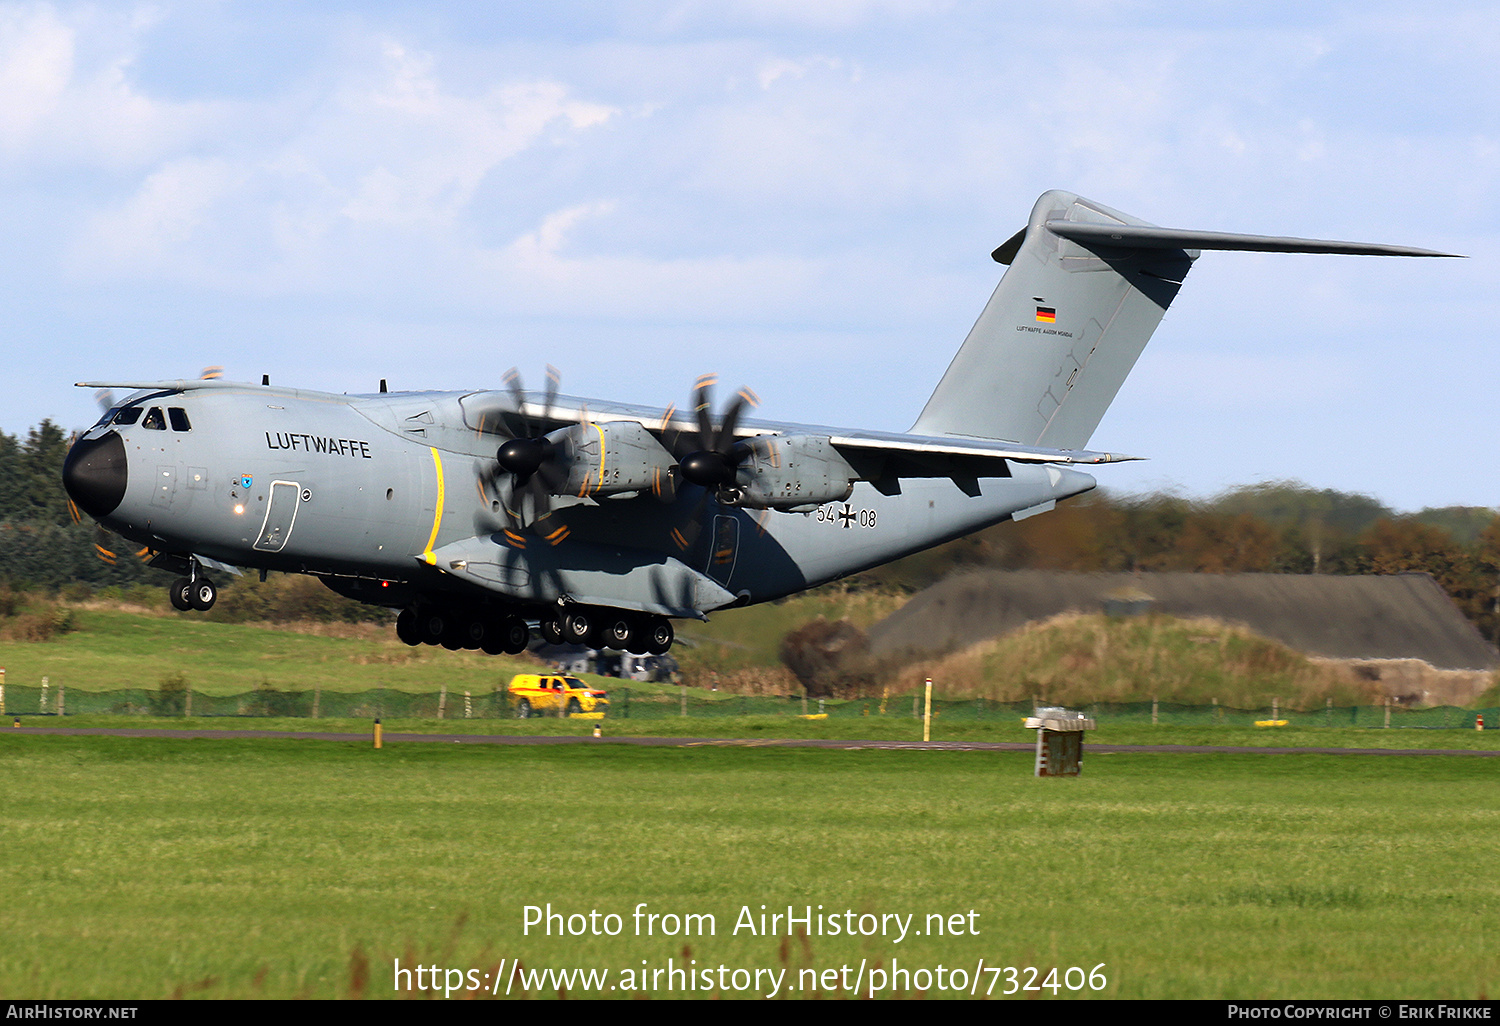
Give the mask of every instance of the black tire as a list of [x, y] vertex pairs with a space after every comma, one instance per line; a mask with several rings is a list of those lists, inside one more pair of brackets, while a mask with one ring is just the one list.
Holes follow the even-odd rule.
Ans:
[[664, 617], [655, 617], [651, 623], [647, 646], [649, 654], [656, 655], [663, 655], [670, 649], [675, 638], [675, 634], [669, 620]]
[[483, 619], [473, 619], [463, 623], [460, 637], [461, 647], [468, 649], [479, 649], [483, 647], [487, 638], [493, 634], [493, 630]]
[[564, 640], [564, 633], [562, 621], [555, 615], [541, 617], [539, 626], [541, 634], [546, 642], [552, 645], [561, 645]]
[[516, 709], [517, 718], [522, 719], [526, 719], [531, 718], [532, 708], [528, 700], [523, 698], [518, 703]]
[[447, 630], [448, 625], [447, 618], [438, 613], [430, 612], [420, 617], [420, 634], [422, 643], [430, 645], [440, 644]]
[[518, 616], [510, 616], [504, 621], [502, 635], [503, 651], [509, 654], [519, 654], [527, 650], [530, 640], [530, 629], [526, 622]]
[[191, 586], [190, 601], [193, 608], [200, 611], [206, 611], [212, 608], [217, 598], [216, 588], [211, 581], [206, 578], [200, 578]]
[[563, 623], [563, 633], [564, 639], [567, 643], [588, 645], [591, 633], [596, 633], [596, 626], [593, 618], [588, 612], [580, 610], [568, 613], [565, 617]]
[[603, 640], [606, 647], [622, 651], [627, 650], [632, 636], [638, 633], [631, 618], [621, 615], [611, 615], [606, 621]]
[[650, 621], [638, 621], [633, 623], [629, 636], [625, 643], [625, 650], [636, 655], [645, 655], [649, 653], [649, 635]]
[[409, 608], [401, 611], [397, 618], [395, 628], [398, 639], [409, 646], [415, 646], [421, 644], [421, 638], [417, 615]]
[[185, 578], [176, 579], [168, 590], [169, 599], [172, 607], [180, 611], [186, 611], [191, 609], [192, 582]]
[[579, 701], [575, 698], [572, 699], [569, 699], [566, 710], [569, 716], [582, 712]]

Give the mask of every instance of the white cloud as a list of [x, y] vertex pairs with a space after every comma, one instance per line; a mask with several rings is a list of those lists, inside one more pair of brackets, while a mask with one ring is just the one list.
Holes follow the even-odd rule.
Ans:
[[54, 168], [60, 165], [82, 165], [113, 169], [141, 166], [166, 157], [197, 139], [206, 127], [222, 121], [227, 111], [225, 105], [201, 102], [169, 102], [145, 96], [131, 83], [131, 69], [135, 43], [152, 22], [149, 13], [129, 11], [119, 14], [87, 8], [60, 9], [47, 4], [0, 5], [0, 162], [14, 167]]

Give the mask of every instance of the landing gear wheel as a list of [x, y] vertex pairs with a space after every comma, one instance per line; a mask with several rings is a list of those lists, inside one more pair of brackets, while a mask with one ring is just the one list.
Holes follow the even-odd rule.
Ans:
[[649, 654], [656, 655], [663, 655], [670, 649], [675, 637], [674, 631], [669, 620], [664, 617], [655, 617], [651, 623], [647, 646]]
[[632, 620], [628, 617], [621, 615], [612, 615], [605, 621], [604, 642], [607, 647], [617, 650], [627, 650], [631, 638], [638, 633], [635, 628]]
[[450, 617], [444, 618], [445, 626], [438, 644], [450, 651], [456, 651], [465, 647], [467, 640], [467, 632], [464, 625]]
[[530, 631], [526, 622], [517, 616], [512, 616], [505, 619], [502, 632], [503, 651], [509, 654], [519, 654], [525, 651], [530, 641]]
[[395, 628], [397, 636], [402, 642], [409, 646], [415, 646], [421, 644], [421, 635], [417, 615], [410, 609], [405, 609], [397, 616]]
[[192, 608], [192, 582], [187, 578], [180, 578], [175, 580], [168, 590], [169, 599], [172, 607], [180, 611], [186, 611]]
[[504, 627], [505, 620], [492, 620], [486, 622], [485, 635], [480, 647], [487, 655], [499, 655], [506, 651], [505, 647], [506, 635]]
[[522, 719], [530, 718], [532, 710], [532, 708], [528, 700], [523, 698], [519, 702], [517, 706], [517, 718]]
[[481, 649], [486, 642], [487, 637], [491, 636], [493, 631], [483, 619], [472, 619], [463, 623], [460, 639], [461, 647], [468, 649]]
[[551, 645], [561, 645], [564, 640], [564, 634], [562, 622], [557, 615], [549, 615], [541, 618], [539, 628], [544, 640]]
[[567, 614], [563, 621], [563, 635], [566, 642], [573, 644], [588, 644], [591, 634], [596, 633], [594, 619], [587, 611], [575, 611]]
[[208, 611], [214, 604], [217, 597], [216, 588], [212, 582], [206, 578], [200, 578], [191, 585], [190, 600], [192, 608], [202, 611]]
[[436, 645], [441, 642], [447, 629], [447, 619], [439, 613], [430, 612], [421, 616], [419, 620], [420, 628], [420, 639], [423, 644]]

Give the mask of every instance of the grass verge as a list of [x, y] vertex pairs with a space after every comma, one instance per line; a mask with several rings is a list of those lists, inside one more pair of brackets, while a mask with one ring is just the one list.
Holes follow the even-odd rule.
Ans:
[[[1473, 998], [1496, 992], [1500, 877], [1491, 854], [1500, 837], [1500, 801], [1490, 760], [1343, 756], [1097, 755], [1079, 780], [1034, 780], [1026, 753], [839, 751], [784, 749], [643, 749], [609, 745], [542, 749], [288, 741], [204, 741], [42, 736], [0, 732], [0, 772], [13, 783], [2, 836], [10, 884], [0, 914], [0, 990], [6, 998], [395, 996], [395, 962], [487, 973], [518, 957], [529, 969], [594, 967], [619, 988], [627, 972], [696, 966], [789, 971], [787, 979], [833, 990], [841, 967], [928, 969], [977, 966], [1104, 967], [1106, 997]], [[756, 920], [762, 908], [859, 915], [960, 918], [957, 934], [841, 936], [733, 930], [744, 909]], [[619, 936], [560, 936], [522, 927], [527, 905], [564, 914], [621, 916]], [[713, 915], [713, 936], [637, 935], [631, 913], [643, 902], [647, 912]], [[712, 988], [735, 997], [734, 977]]]

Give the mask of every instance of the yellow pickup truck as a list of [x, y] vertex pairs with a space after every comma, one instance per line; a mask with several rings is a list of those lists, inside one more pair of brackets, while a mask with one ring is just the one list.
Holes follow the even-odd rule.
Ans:
[[569, 715], [579, 713], [606, 712], [609, 705], [607, 692], [593, 687], [575, 677], [560, 674], [554, 675], [520, 674], [513, 677], [508, 688], [518, 719], [549, 713], [556, 715], [560, 710]]

